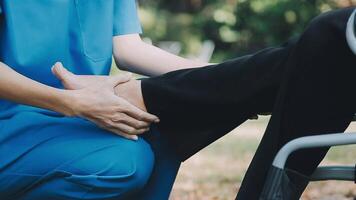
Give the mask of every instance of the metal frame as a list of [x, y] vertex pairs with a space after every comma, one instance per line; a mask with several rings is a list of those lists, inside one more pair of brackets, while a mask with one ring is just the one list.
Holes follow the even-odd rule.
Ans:
[[322, 181], [331, 180], [350, 181], [355, 181], [355, 166], [325, 166], [321, 167], [318, 167], [317, 169], [310, 178], [311, 181]]
[[[284, 145], [277, 154], [274, 160], [272, 165], [277, 168], [284, 169], [286, 161], [290, 154], [297, 150], [302, 149], [337, 146], [350, 145], [356, 144], [356, 133], [337, 133], [335, 134], [331, 134], [311, 136], [302, 137], [291, 141]], [[336, 180], [354, 181], [356, 177], [355, 176], [355, 166], [330, 166], [326, 167], [318, 167], [317, 169], [311, 177], [311, 181]]]

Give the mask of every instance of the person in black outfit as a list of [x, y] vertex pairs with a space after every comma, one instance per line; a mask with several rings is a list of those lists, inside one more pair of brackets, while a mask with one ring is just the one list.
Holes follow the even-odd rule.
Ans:
[[[259, 199], [263, 188], [268, 171], [277, 152], [282, 146], [293, 139], [304, 136], [342, 132], [347, 128], [356, 112], [356, 93], [355, 89], [356, 65], [356, 57], [351, 50], [346, 40], [345, 33], [348, 20], [355, 8], [346, 8], [325, 13], [315, 18], [298, 38], [293, 39], [278, 47], [268, 48], [253, 54], [241, 57], [219, 64], [198, 68], [174, 71], [163, 75], [138, 81], [134, 80], [124, 84], [117, 86], [117, 93], [139, 107], [160, 117], [160, 123], [156, 126], [182, 161], [188, 158], [200, 150], [224, 135], [256, 114], [272, 112], [272, 116], [261, 142], [244, 178], [236, 199], [241, 200], [252, 200]], [[327, 152], [329, 148], [319, 148], [298, 151], [291, 155], [287, 163], [287, 168], [298, 173], [308, 176], [312, 174]], [[291, 172], [290, 178], [296, 188], [294, 197], [298, 199], [308, 183]]]
[[[326, 13], [314, 19], [303, 34], [298, 38], [278, 47], [265, 49], [254, 54], [235, 59], [221, 64], [197, 69], [189, 69], [172, 72], [162, 76], [143, 80], [141, 84], [144, 101], [148, 111], [160, 117], [161, 122], [158, 128], [166, 136], [183, 160], [188, 158], [201, 149], [230, 131], [253, 115], [272, 111], [272, 116], [262, 140], [245, 176], [237, 196], [238, 200], [251, 200], [259, 198], [269, 168], [278, 150], [289, 141], [295, 138], [310, 135], [343, 132], [348, 126], [356, 112], [356, 90], [355, 86], [356, 68], [356, 57], [349, 48], [345, 38], [346, 23], [354, 8], [349, 8]], [[327, 152], [327, 148], [316, 149], [299, 151], [293, 154], [287, 162], [287, 167], [307, 176], [312, 174]], [[306, 188], [306, 183], [295, 178], [295, 184], [301, 192]]]

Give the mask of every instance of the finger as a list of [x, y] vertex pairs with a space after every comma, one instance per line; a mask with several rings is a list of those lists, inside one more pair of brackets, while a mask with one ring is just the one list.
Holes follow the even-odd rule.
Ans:
[[63, 74], [61, 73], [59, 68], [61, 67], [56, 64], [52, 66], [51, 70], [53, 75], [57, 78], [62, 81], [64, 78]]
[[138, 140], [138, 136], [137, 135], [133, 135], [123, 132], [123, 131], [116, 128], [112, 125], [105, 125], [100, 127], [102, 127], [102, 128], [107, 130], [115, 134], [123, 137], [130, 140]]
[[61, 62], [57, 62], [56, 61], [55, 66], [57, 66], [61, 72], [62, 73], [70, 76], [71, 75], [75, 75], [65, 67], [63, 65]]
[[56, 62], [54, 66], [52, 68], [52, 72], [59, 80], [63, 81], [69, 78], [71, 77], [69, 76], [73, 76], [73, 73], [72, 73], [65, 68], [62, 64], [61, 62]]
[[112, 123], [111, 125], [110, 123], [110, 128], [113, 128], [125, 134], [132, 135], [137, 135], [142, 134], [148, 131], [149, 129], [150, 128], [137, 129], [126, 124], [122, 123]]
[[133, 135], [127, 134], [113, 128], [108, 128], [108, 131], [113, 132], [115, 134], [123, 137], [130, 140], [134, 140], [134, 141], [138, 140], [138, 136], [137, 135]]
[[131, 78], [132, 74], [130, 73], [121, 73], [121, 74], [110, 76], [108, 80], [112, 87], [116, 87], [118, 85], [122, 83], [129, 82], [127, 81], [131, 80]]
[[126, 124], [129, 126], [133, 127], [137, 129], [144, 129], [149, 128], [150, 125], [151, 124], [145, 121], [138, 120], [129, 116], [124, 113], [120, 113], [113, 119], [112, 120], [113, 122], [118, 123], [118, 122]]
[[159, 118], [156, 116], [152, 114], [148, 113], [125, 101], [123, 102], [125, 110], [124, 111], [127, 115], [131, 116], [131, 117], [140, 121], [145, 121], [151, 123], [157, 123], [159, 122]]
[[138, 136], [136, 135], [132, 135], [125, 133], [124, 133], [121, 131], [115, 128], [114, 129], [112, 125], [111, 125], [100, 123], [95, 119], [88, 118], [88, 120], [94, 123], [99, 127], [110, 132], [115, 134], [121, 136], [130, 140], [138, 140]]

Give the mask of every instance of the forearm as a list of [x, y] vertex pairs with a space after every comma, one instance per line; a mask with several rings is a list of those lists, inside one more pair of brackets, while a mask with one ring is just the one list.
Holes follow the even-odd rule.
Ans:
[[68, 98], [65, 91], [51, 87], [45, 85], [30, 79], [18, 73], [3, 63], [0, 63], [0, 98], [16, 102], [22, 104], [24, 104], [51, 110], [67, 115], [71, 115], [71, 111], [69, 107], [67, 102]]
[[154, 76], [181, 69], [192, 68], [200, 67], [209, 65], [209, 63], [204, 62], [196, 60], [191, 60], [175, 55], [156, 47], [152, 45], [147, 44], [140, 39], [138, 35], [133, 35], [129, 36], [114, 38], [114, 57], [117, 64], [122, 69], [149, 76]]

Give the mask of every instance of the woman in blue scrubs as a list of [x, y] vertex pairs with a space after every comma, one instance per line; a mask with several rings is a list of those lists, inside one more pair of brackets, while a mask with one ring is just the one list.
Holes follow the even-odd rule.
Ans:
[[[150, 125], [159, 121], [157, 117], [135, 107], [115, 94], [113, 89], [116, 85], [130, 80], [129, 75], [117, 75], [99, 82], [89, 89], [75, 90], [63, 90], [60, 81], [53, 76], [53, 62], [60, 61], [76, 74], [97, 75], [108, 75], [113, 58], [124, 69], [146, 75], [156, 75], [183, 68], [208, 65], [206, 63], [184, 59], [168, 53], [142, 42], [139, 36], [141, 30], [134, 0], [53, 0], [49, 1], [29, 0], [0, 0], [0, 200], [21, 199], [27, 200], [88, 199], [167, 199], [179, 167], [179, 161], [160, 136]], [[144, 133], [143, 137], [135, 136]]]

